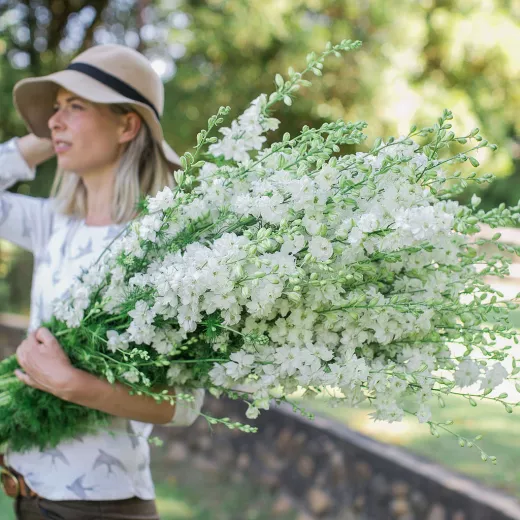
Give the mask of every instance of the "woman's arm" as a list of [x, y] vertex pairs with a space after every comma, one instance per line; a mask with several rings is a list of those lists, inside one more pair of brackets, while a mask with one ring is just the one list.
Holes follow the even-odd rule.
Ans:
[[35, 174], [34, 166], [51, 157], [54, 153], [51, 141], [47, 139], [40, 139], [30, 134], [22, 138], [15, 138], [0, 144], [0, 239], [5, 239], [19, 246], [36, 254], [45, 246], [51, 220], [50, 216], [51, 212], [47, 199], [37, 198], [5, 191], [17, 182], [34, 180]]
[[[176, 405], [165, 401], [158, 403], [151, 397], [147, 396], [130, 395], [128, 387], [118, 383], [112, 384], [93, 375], [73, 367], [64, 351], [54, 336], [45, 328], [39, 328], [36, 332], [32, 332], [20, 345], [17, 350], [17, 357], [20, 365], [24, 371], [15, 372], [19, 379], [28, 385], [50, 393], [62, 399], [84, 406], [102, 411], [109, 414], [147, 423], [160, 424], [166, 424], [173, 420], [172, 424], [176, 424], [175, 417]], [[172, 390], [171, 395], [176, 395]]]
[[[171, 421], [174, 416], [176, 405], [165, 401], [158, 403], [151, 397], [147, 396], [129, 395], [129, 388], [119, 383], [112, 384], [84, 371], [73, 368], [70, 377], [70, 383], [60, 392], [56, 395], [62, 399], [90, 408], [96, 409], [112, 415], [143, 422], [155, 424], [165, 424]], [[169, 394], [175, 396], [175, 390], [170, 390]]]

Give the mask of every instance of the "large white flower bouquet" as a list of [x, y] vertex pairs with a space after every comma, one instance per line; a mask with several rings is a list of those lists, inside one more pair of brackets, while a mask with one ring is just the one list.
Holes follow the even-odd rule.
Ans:
[[[70, 300], [57, 303], [51, 329], [60, 339], [77, 365], [159, 399], [172, 399], [166, 392], [153, 390], [162, 383], [208, 388], [214, 395], [248, 396], [248, 418], [253, 419], [275, 399], [278, 403], [302, 388], [308, 396], [336, 390], [333, 401], [356, 405], [368, 399], [375, 408], [373, 418], [395, 422], [412, 413], [435, 434], [450, 425], [433, 421], [429, 403], [453, 392], [464, 395], [473, 406], [509, 376], [501, 361], [508, 356], [507, 347], [494, 346], [498, 336], [517, 341], [516, 332], [504, 325], [509, 311], [516, 304], [504, 301], [483, 279], [489, 275], [506, 276], [509, 259], [496, 256], [487, 257], [476, 247], [487, 241], [475, 238], [480, 222], [493, 226], [518, 224], [520, 207], [478, 211], [475, 196], [469, 208], [449, 199], [467, 183], [456, 170], [458, 164], [468, 161], [476, 168], [478, 150], [495, 147], [483, 139], [477, 129], [462, 137], [451, 131], [451, 113], [447, 110], [431, 128], [416, 129], [401, 138], [378, 139], [364, 152], [341, 155], [343, 145], [361, 145], [365, 140], [365, 123], [332, 122], [315, 129], [304, 127], [298, 136], [284, 135], [282, 140], [268, 146], [265, 134], [279, 127], [270, 110], [281, 99], [289, 106], [297, 89], [309, 84], [302, 76], [310, 70], [319, 76], [326, 56], [359, 47], [359, 42], [345, 41], [319, 55], [309, 54], [307, 70], [299, 74], [290, 69], [287, 81], [277, 74], [275, 93], [258, 97], [230, 127], [221, 129], [223, 139], [208, 136], [229, 109], [221, 109], [198, 136], [195, 153], [182, 156], [183, 169], [176, 172], [177, 188], [166, 188], [142, 204], [143, 213], [72, 288]], [[0, 432], [13, 436], [8, 410], [22, 399], [15, 392], [32, 392], [9, 379], [12, 368], [7, 362], [4, 379], [9, 380], [0, 417]], [[206, 417], [212, 423], [221, 422], [250, 432], [255, 428], [225, 419]], [[469, 394], [458, 388], [480, 383], [480, 393]], [[513, 404], [503, 395], [495, 397], [510, 412]], [[59, 439], [61, 429], [50, 439], [48, 434], [40, 438], [43, 444]], [[479, 183], [491, 179], [470, 174], [469, 178]], [[452, 343], [464, 348], [457, 356], [451, 351]], [[475, 440], [458, 437], [462, 445]], [[175, 397], [189, 400], [189, 392]]]

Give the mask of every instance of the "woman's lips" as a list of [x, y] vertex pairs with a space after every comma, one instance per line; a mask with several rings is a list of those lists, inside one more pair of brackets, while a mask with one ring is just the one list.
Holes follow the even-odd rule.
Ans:
[[56, 153], [59, 154], [66, 152], [72, 146], [70, 145], [72, 144], [61, 141], [59, 141], [54, 143], [54, 145]]

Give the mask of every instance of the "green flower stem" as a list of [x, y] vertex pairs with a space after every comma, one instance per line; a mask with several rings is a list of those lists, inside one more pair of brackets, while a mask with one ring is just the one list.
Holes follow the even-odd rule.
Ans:
[[225, 359], [213, 359], [209, 358], [211, 359], [205, 359], [185, 360], [172, 360], [171, 363], [185, 363], [189, 364], [190, 363], [209, 362], [217, 362], [222, 363], [228, 361]]
[[144, 363], [140, 363], [137, 365], [134, 363], [127, 363], [120, 360], [116, 360], [108, 355], [107, 355], [99, 351], [90, 350], [89, 353], [92, 357], [101, 359], [107, 365], [109, 364], [105, 362], [105, 359], [109, 360], [113, 365], [125, 365], [132, 368], [138, 366], [138, 367], [151, 366], [157, 366], [157, 361], [150, 362]]
[[369, 305], [354, 305], [350, 306], [348, 305], [337, 307], [332, 308], [319, 311], [320, 310], [315, 311], [316, 313], [321, 314], [325, 314], [331, 312], [359, 308], [364, 309], [368, 309], [382, 307], [386, 308], [387, 307], [399, 308], [404, 306], [411, 307], [422, 307], [430, 308], [435, 307], [439, 309], [452, 310], [451, 306], [446, 307], [442, 307], [442, 304], [436, 305], [432, 303], [428, 304], [427, 302], [408, 302], [399, 304], [392, 304], [388, 302], [383, 303], [385, 304]]
[[16, 383], [20, 382], [20, 381], [16, 376], [11, 374], [10, 377], [0, 379], [0, 390], [4, 390], [5, 388], [10, 386]]
[[[492, 397], [480, 394], [472, 394], [460, 392], [454, 392], [450, 390], [450, 395], [456, 395], [461, 396], [467, 399], [474, 398], [481, 400], [488, 400], [498, 402], [504, 405], [508, 405], [514, 407], [518, 405], [518, 403], [514, 403], [508, 402], [503, 400], [498, 397]], [[432, 389], [432, 392], [437, 392], [441, 394], [445, 394], [442, 390], [438, 389]]]
[[471, 152], [482, 148], [482, 145], [479, 144], [474, 147], [467, 150], [449, 158], [441, 161], [437, 161], [433, 164], [429, 166], [425, 167], [425, 169], [418, 175], [417, 180], [420, 180], [424, 174], [428, 171], [438, 167], [446, 163], [462, 157]]
[[317, 64], [322, 64], [326, 57], [332, 54], [336, 55], [341, 51], [353, 50], [358, 49], [361, 45], [361, 41], [349, 41], [345, 40], [340, 44], [333, 46], [329, 43], [325, 51], [316, 56], [315, 54], [309, 55], [308, 64], [306, 68], [302, 72], [293, 74], [293, 79], [283, 84], [280, 90], [275, 92], [272, 100], [267, 103], [265, 107], [265, 115], [267, 115], [270, 107], [284, 98], [284, 97], [292, 92], [294, 86], [301, 82], [303, 76], [312, 71], [316, 74], [315, 69], [320, 68]]
[[111, 323], [115, 321], [118, 321], [122, 319], [126, 319], [128, 318], [127, 314], [120, 314], [110, 318], [104, 319], [104, 323]]
[[5, 393], [0, 394], [0, 407], [8, 405], [11, 401], [12, 398], [9, 392], [5, 392]]
[[53, 335], [56, 337], [59, 337], [64, 336], [69, 333], [70, 333], [71, 329], [65, 329], [54, 333]]

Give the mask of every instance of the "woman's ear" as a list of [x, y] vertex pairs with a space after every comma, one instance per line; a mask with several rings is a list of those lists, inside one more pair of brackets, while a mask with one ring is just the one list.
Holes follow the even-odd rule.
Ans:
[[137, 113], [133, 112], [129, 112], [129, 113], [121, 115], [122, 121], [120, 134], [119, 139], [119, 143], [121, 144], [129, 142], [135, 138], [139, 131], [142, 123], [141, 118]]

